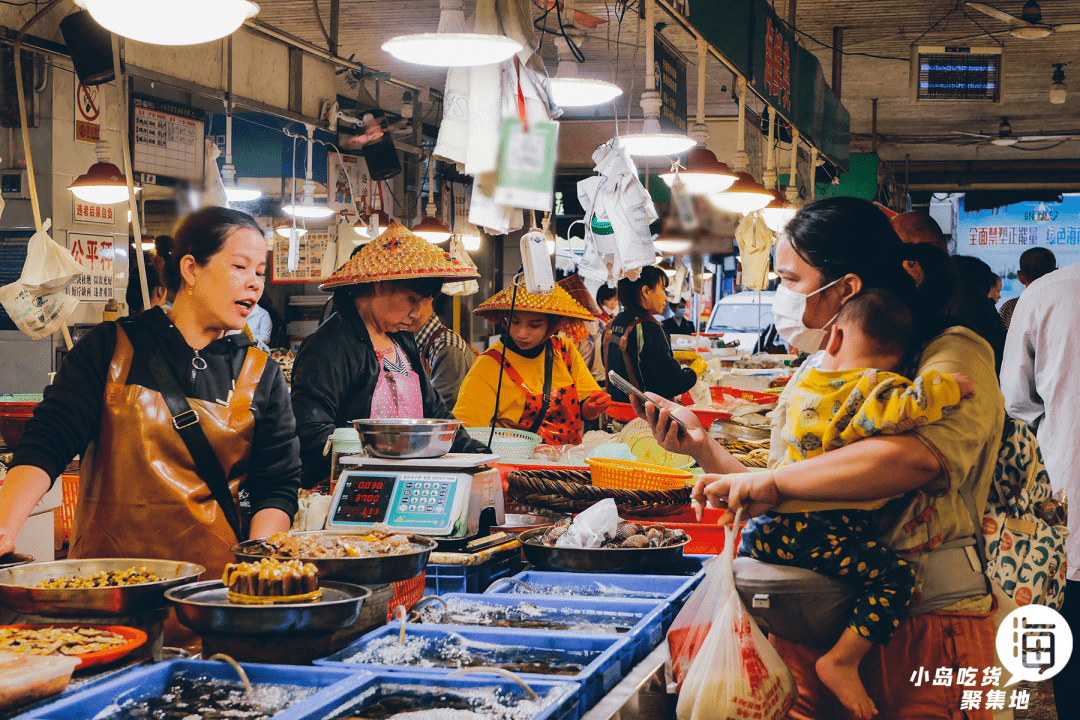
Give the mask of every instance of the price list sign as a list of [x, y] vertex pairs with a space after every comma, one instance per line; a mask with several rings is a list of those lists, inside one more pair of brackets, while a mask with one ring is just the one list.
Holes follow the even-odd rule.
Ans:
[[182, 182], [202, 183], [204, 159], [205, 113], [201, 109], [133, 93], [131, 112], [132, 162], [135, 179], [141, 183], [156, 185], [175, 185]]
[[271, 256], [271, 283], [312, 283], [321, 282], [326, 279], [321, 274], [323, 256], [331, 239], [329, 229], [317, 232], [309, 231], [302, 237], [298, 239], [299, 249], [297, 270], [289, 273], [287, 264], [289, 240], [278, 235], [274, 239], [274, 246]]

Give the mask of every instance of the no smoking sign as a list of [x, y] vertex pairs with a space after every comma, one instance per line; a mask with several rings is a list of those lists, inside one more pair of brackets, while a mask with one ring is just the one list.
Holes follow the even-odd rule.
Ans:
[[75, 89], [75, 121], [74, 125], [75, 135], [75, 140], [94, 144], [98, 143], [100, 132], [100, 124], [97, 122], [100, 116], [100, 94], [97, 86], [88, 87], [76, 82]]

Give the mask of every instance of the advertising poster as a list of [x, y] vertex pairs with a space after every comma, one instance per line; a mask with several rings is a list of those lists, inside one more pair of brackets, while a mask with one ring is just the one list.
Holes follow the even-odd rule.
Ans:
[[1003, 280], [1001, 301], [1019, 296], [1024, 287], [1016, 278], [1021, 253], [1033, 247], [1044, 247], [1054, 252], [1058, 268], [1080, 262], [1080, 196], [1064, 195], [1060, 203], [1024, 202], [998, 208], [965, 213], [962, 199], [957, 223], [956, 254], [975, 256], [986, 262]]
[[303, 237], [298, 238], [299, 248], [299, 263], [295, 272], [289, 272], [287, 263], [288, 259], [289, 239], [280, 236], [276, 236], [272, 253], [271, 274], [271, 283], [318, 283], [326, 279], [321, 276], [321, 268], [323, 256], [330, 241], [330, 228], [321, 228], [317, 230], [309, 230]]
[[94, 302], [104, 302], [114, 297], [114, 259], [113, 236], [69, 232], [68, 237], [68, 248], [73, 258], [83, 266], [84, 273], [76, 278], [68, 287], [66, 292], [81, 301]]
[[367, 214], [370, 202], [370, 180], [365, 159], [361, 156], [346, 154], [339, 154], [329, 149], [327, 158], [328, 176], [328, 205], [337, 212], [347, 211], [355, 217], [358, 205], [360, 214]]

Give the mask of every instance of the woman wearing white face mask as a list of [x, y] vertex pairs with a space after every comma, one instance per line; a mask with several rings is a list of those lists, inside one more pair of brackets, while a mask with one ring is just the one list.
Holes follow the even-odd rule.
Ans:
[[[807, 205], [790, 222], [776, 250], [776, 269], [782, 281], [773, 306], [777, 329], [787, 342], [810, 353], [819, 350], [842, 304], [865, 288], [883, 288], [907, 300], [915, 311], [923, 346], [910, 371], [916, 375], [931, 370], [962, 373], [974, 380], [976, 396], [939, 423], [900, 435], [871, 437], [797, 464], [781, 466], [785, 444], [780, 436], [791, 391], [784, 391], [775, 415], [769, 471], [751, 474], [710, 438], [690, 413], [661, 399], [638, 411], [654, 425], [654, 435], [667, 449], [692, 455], [708, 473], [696, 483], [692, 497], [701, 505], [707, 501], [717, 508], [742, 508], [744, 518], [760, 515], [788, 500], [846, 502], [895, 498], [883, 511], [878, 539], [912, 565], [916, 572], [918, 598], [924, 607], [934, 599], [935, 590], [922, 584], [940, 556], [930, 557], [940, 544], [974, 535], [977, 530], [960, 494], [971, 494], [977, 507], [983, 506], [995, 466], [1003, 418], [1003, 407], [990, 346], [970, 330], [938, 315], [940, 307], [930, 307], [903, 268], [904, 248], [886, 218], [873, 204], [852, 198], [834, 198]], [[880, 712], [875, 718], [947, 718], [955, 715], [962, 689], [914, 686], [909, 679], [920, 663], [926, 666], [993, 666], [993, 597], [983, 591], [951, 596], [947, 587], [934, 611], [904, 617], [889, 645], [872, 650], [861, 665], [867, 690]], [[821, 718], [846, 716], [816, 676], [815, 663], [823, 652], [774, 637], [773, 642], [798, 681], [800, 697], [791, 718]], [[691, 427], [685, 434], [669, 418], [673, 412]], [[820, 353], [806, 361], [810, 367], [820, 360]], [[991, 716], [975, 711], [970, 718]]]

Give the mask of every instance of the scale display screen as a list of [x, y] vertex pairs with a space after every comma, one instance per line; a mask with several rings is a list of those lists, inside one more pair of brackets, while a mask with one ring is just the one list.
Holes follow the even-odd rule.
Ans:
[[381, 521], [385, 517], [395, 485], [396, 477], [392, 475], [382, 476], [366, 474], [347, 474], [343, 480], [344, 486], [340, 492], [340, 498], [333, 520], [335, 522], [356, 522], [365, 523]]

